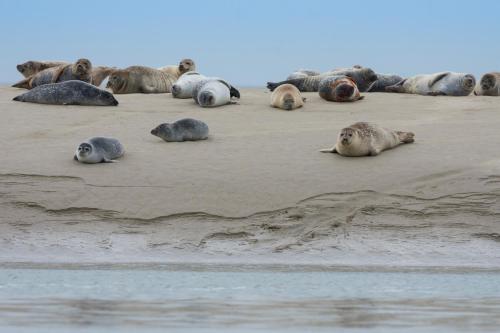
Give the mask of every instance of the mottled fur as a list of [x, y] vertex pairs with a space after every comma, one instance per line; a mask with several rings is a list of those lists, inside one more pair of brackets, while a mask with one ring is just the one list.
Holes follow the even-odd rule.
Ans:
[[74, 159], [82, 163], [88, 163], [92, 164], [94, 163], [113, 162], [113, 160], [123, 156], [124, 152], [124, 148], [120, 142], [116, 139], [112, 138], [98, 137], [93, 137], [80, 144], [75, 152]]
[[152, 93], [170, 93], [173, 85], [176, 79], [171, 75], [157, 69], [141, 66], [132, 66], [125, 69], [117, 70], [113, 70], [110, 74], [106, 88], [110, 88], [115, 94], [143, 93], [147, 94]]
[[172, 142], [193, 141], [204, 140], [208, 138], [209, 129], [207, 125], [203, 122], [199, 120], [189, 118], [185, 118], [177, 121], [173, 123], [164, 123], [159, 125], [151, 131], [151, 134], [161, 138], [168, 142]]

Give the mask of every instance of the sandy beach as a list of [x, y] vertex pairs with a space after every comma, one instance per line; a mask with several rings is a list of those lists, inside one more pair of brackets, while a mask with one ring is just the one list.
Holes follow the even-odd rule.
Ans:
[[[14, 102], [12, 98], [25, 90], [0, 87], [0, 142], [2, 146], [0, 161], [0, 262], [84, 263], [155, 262], [208, 262], [304, 264], [362, 266], [419, 266], [500, 268], [500, 187], [500, 130], [500, 106], [496, 97], [426, 97], [414, 95], [373, 93], [352, 105], [322, 101], [316, 93], [304, 93], [307, 100], [305, 108], [288, 112], [269, 107], [270, 93], [263, 89], [243, 89], [239, 104], [204, 110], [190, 100], [173, 99], [170, 94], [146, 95], [115, 95], [121, 104], [117, 107], [53, 106]], [[376, 157], [351, 158], [319, 153], [318, 149], [332, 147], [339, 129], [358, 121], [371, 121], [388, 128], [415, 132], [417, 142], [387, 151]], [[91, 136], [108, 136], [118, 138], [126, 148], [126, 155], [116, 163], [82, 165], [71, 159], [78, 144]], [[201, 142], [167, 143], [149, 133], [158, 123], [174, 121], [186, 117], [203, 120], [210, 126], [210, 139]]]

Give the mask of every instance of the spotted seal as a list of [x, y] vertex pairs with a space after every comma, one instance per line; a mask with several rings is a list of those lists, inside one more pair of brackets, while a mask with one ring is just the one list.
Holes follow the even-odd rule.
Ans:
[[491, 73], [484, 74], [474, 90], [474, 95], [495, 96], [500, 96], [500, 72], [489, 72]]
[[120, 142], [116, 139], [112, 138], [100, 137], [93, 137], [80, 144], [75, 152], [74, 159], [82, 163], [93, 163], [114, 162], [114, 160], [124, 155], [124, 148]]
[[419, 75], [404, 79], [396, 84], [385, 88], [387, 92], [406, 93], [433, 96], [443, 95], [450, 96], [467, 96], [473, 91], [476, 81], [473, 75], [464, 73], [444, 72], [439, 73]]
[[321, 74], [321, 73], [317, 71], [304, 69], [300, 69], [291, 73], [287, 78], [287, 80], [295, 79], [299, 78], [303, 78], [311, 76], [316, 76]]
[[231, 98], [233, 97], [240, 98], [240, 94], [238, 90], [224, 80], [219, 78], [207, 78], [198, 82], [193, 90], [193, 98], [197, 104], [203, 107], [215, 107], [225, 105], [231, 103]]
[[299, 108], [303, 106], [306, 99], [302, 97], [300, 92], [297, 87], [290, 84], [281, 85], [274, 90], [271, 95], [271, 106], [285, 110], [289, 111], [295, 109]]
[[33, 60], [20, 64], [19, 63], [16, 67], [19, 72], [26, 78], [48, 68], [55, 67], [63, 65], [68, 65], [68, 63], [67, 62], [59, 61], [31, 61]]
[[207, 125], [203, 122], [199, 120], [189, 118], [185, 118], [177, 121], [173, 123], [164, 123], [159, 125], [151, 130], [151, 134], [155, 136], [159, 137], [168, 142], [174, 142], [191, 141], [204, 140], [208, 138], [209, 129]]
[[350, 77], [343, 75], [337, 75], [333, 76], [327, 77], [320, 81], [319, 88], [319, 93], [320, 97], [328, 101], [341, 102], [353, 102], [364, 98], [364, 96], [361, 96], [358, 88], [356, 84]]

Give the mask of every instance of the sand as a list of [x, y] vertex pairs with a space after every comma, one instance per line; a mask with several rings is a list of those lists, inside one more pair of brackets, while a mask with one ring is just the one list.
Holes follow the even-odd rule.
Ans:
[[[170, 94], [146, 95], [115, 95], [121, 104], [117, 107], [52, 106], [15, 102], [10, 100], [24, 90], [0, 87], [0, 141], [2, 149], [0, 160], [0, 262], [226, 262], [341, 265], [500, 267], [500, 99], [493, 97], [430, 97], [400, 94], [371, 93], [363, 100], [348, 105], [322, 101], [316, 93], [304, 93], [307, 100], [305, 108], [288, 112], [269, 107], [270, 93], [263, 89], [241, 89], [242, 98], [239, 104], [204, 110], [190, 100], [173, 99]], [[339, 129], [357, 121], [371, 121], [388, 128], [415, 132], [417, 142], [387, 151], [376, 157], [351, 158], [319, 153], [318, 149], [332, 147]], [[72, 160], [74, 152], [80, 142], [92, 136], [110, 136], [120, 139], [127, 153], [118, 163], [84, 165]], [[197, 142], [167, 143], [149, 133], [158, 123], [174, 121], [186, 117], [204, 120], [210, 127], [210, 140]]]

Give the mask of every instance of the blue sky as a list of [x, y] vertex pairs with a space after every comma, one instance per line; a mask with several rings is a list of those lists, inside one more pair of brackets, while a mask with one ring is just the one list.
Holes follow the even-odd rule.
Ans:
[[194, 59], [201, 73], [223, 77], [240, 86], [264, 86], [266, 81], [280, 80], [295, 69], [308, 68], [323, 71], [338, 67], [361, 64], [381, 73], [396, 73], [403, 76], [448, 70], [473, 73], [478, 76], [487, 71], [500, 70], [500, 1], [395, 1], [313, 1], [244, 0], [176, 1], [49, 1], [17, 1], [1, 0], [0, 5], [0, 42], [3, 50], [0, 59], [0, 82], [12, 83], [21, 78], [14, 65], [29, 60], [75, 60], [81, 57], [88, 57], [94, 65], [105, 65], [121, 67], [140, 65], [155, 67], [178, 63], [181, 58], [188, 57]]

